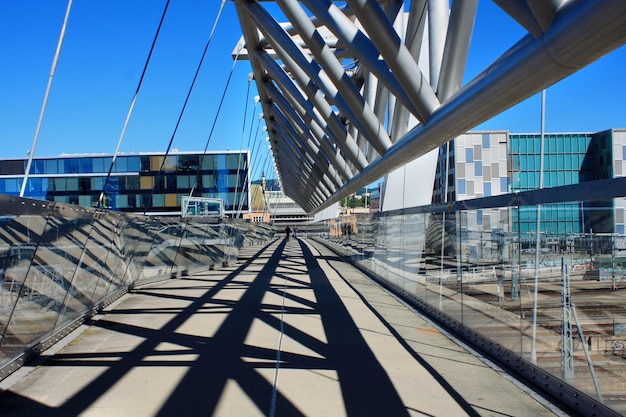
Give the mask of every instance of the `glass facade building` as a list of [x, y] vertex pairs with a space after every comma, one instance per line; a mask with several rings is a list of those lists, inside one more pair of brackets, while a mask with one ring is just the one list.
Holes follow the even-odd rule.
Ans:
[[[181, 200], [183, 196], [218, 198], [224, 201], [226, 214], [249, 210], [249, 199], [248, 152], [230, 151], [202, 153], [201, 152], [176, 152], [168, 153], [154, 153], [123, 154], [118, 156], [107, 181], [107, 176], [113, 159], [111, 155], [64, 155], [57, 157], [33, 159], [24, 196], [32, 198], [92, 207], [98, 206], [101, 193], [104, 188], [103, 207], [126, 212], [179, 214], [181, 210]], [[19, 195], [27, 163], [26, 159], [0, 160], [0, 194]]]
[[[452, 140], [449, 149], [444, 145], [440, 150], [433, 195], [433, 203], [444, 203], [444, 193], [447, 193], [447, 202], [500, 195], [539, 189], [541, 185], [545, 188], [578, 184], [596, 180], [620, 177], [626, 173], [626, 129], [612, 129], [594, 133], [544, 133], [543, 152], [543, 185], [540, 180], [541, 162], [541, 137], [540, 133], [524, 134], [514, 134], [504, 131], [469, 132]], [[576, 203], [553, 204], [540, 209], [540, 232], [564, 234], [594, 233], [625, 233], [624, 214], [625, 204], [622, 198], [609, 201], [586, 202], [584, 207]], [[537, 208], [521, 208], [506, 215], [495, 210], [478, 212], [474, 222], [500, 229], [505, 229], [515, 232], [535, 232], [537, 228]], [[443, 177], [447, 171], [447, 182]]]

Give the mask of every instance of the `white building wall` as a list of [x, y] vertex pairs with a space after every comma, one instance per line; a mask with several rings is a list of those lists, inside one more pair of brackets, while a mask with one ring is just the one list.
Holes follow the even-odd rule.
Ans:
[[319, 212], [314, 215], [314, 222], [317, 222], [325, 220], [332, 219], [339, 217], [339, 203], [335, 203], [329, 207]]
[[[616, 178], [626, 176], [626, 129], [613, 129], [613, 140], [612, 147], [613, 163], [613, 177]], [[614, 229], [616, 233], [626, 233], [626, 198], [616, 198], [614, 201], [614, 216], [615, 222]]]
[[431, 204], [438, 152], [438, 149], [434, 149], [425, 155], [394, 171], [387, 175], [385, 179], [385, 188], [383, 192], [382, 205], [381, 211], [388, 211], [396, 209], [426, 205]]

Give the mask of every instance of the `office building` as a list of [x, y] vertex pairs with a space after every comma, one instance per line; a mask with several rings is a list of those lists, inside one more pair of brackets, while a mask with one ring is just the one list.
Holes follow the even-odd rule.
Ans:
[[[470, 132], [454, 139], [449, 146], [445, 145], [440, 148], [433, 193], [433, 203], [438, 203], [492, 196], [544, 188], [576, 184], [601, 179], [620, 177], [626, 173], [626, 129], [612, 129], [594, 133], [545, 133], [543, 145], [543, 184], [540, 183], [541, 157], [541, 137], [539, 133], [525, 134], [515, 134], [503, 131]], [[553, 204], [541, 210], [541, 232], [562, 234], [589, 233], [625, 233], [625, 199], [580, 204], [578, 202]], [[478, 211], [474, 217], [467, 219], [470, 226], [480, 225], [485, 229], [499, 229], [525, 233], [536, 231], [536, 208], [508, 210], [502, 209]]]
[[[155, 214], [180, 214], [182, 197], [191, 195], [199, 197], [218, 198], [224, 201], [225, 213], [230, 216], [249, 210], [249, 185], [248, 168], [249, 152], [227, 151], [202, 153], [174, 151], [168, 154], [155, 152], [151, 153], [123, 154], [117, 156], [109, 177], [107, 177], [113, 159], [111, 155], [63, 155], [55, 157], [33, 159], [24, 196], [32, 198], [92, 207], [99, 206], [119, 211]], [[26, 159], [0, 159], [0, 194], [19, 195], [27, 163]]]

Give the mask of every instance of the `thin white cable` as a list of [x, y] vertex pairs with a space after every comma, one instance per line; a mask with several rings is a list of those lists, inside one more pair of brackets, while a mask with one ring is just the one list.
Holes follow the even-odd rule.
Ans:
[[285, 303], [285, 299], [287, 288], [287, 278], [285, 275], [284, 279], [282, 301], [280, 321], [280, 333], [277, 350], [275, 371], [274, 375], [272, 391], [271, 403], [269, 417], [275, 417], [278, 380], [281, 358], [282, 343], [284, 335], [284, 321]]
[[108, 172], [98, 199], [98, 207], [102, 207], [103, 204], [107, 186], [117, 158], [128, 126], [140, 91], [149, 65], [160, 33], [166, 16], [170, 1], [168, 0], [167, 1], [155, 35], [147, 58], [134, 95], [128, 110], [118, 142], [110, 164]]
[[49, 78], [44, 97], [32, 146], [29, 153], [29, 156], [20, 193], [20, 197], [23, 197], [36, 148], [46, 108], [49, 95], [51, 90], [52, 84], [63, 43], [72, 5], [73, 0], [69, 0], [67, 6], [63, 24], [59, 37], [49, 76]]
[[[245, 135], [245, 131], [247, 120], [247, 114], [251, 83], [252, 79], [249, 75], [248, 81], [248, 85], [244, 109], [244, 118], [242, 126], [238, 162], [236, 176], [238, 183], [235, 188], [235, 197], [239, 192], [239, 181], [240, 169], [242, 160], [242, 156], [243, 144]], [[246, 186], [249, 180], [249, 171], [250, 161], [248, 160], [244, 162], [246, 162], [248, 166], [248, 170], [246, 172], [246, 177], [244, 182], [241, 186], [241, 194], [239, 199], [239, 203], [237, 207], [235, 217], [239, 218], [242, 217], [241, 212], [242, 214], [243, 202], [244, 202], [243, 193], [249, 191]], [[248, 201], [248, 205], [250, 209], [250, 201]]]

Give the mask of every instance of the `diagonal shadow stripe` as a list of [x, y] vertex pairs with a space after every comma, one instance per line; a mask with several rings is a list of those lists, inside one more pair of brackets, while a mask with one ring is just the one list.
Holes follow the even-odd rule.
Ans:
[[388, 375], [368, 345], [341, 299], [332, 286], [327, 276], [306, 244], [299, 242], [301, 246], [317, 301], [317, 306], [328, 341], [328, 361], [332, 363], [338, 374], [347, 415], [352, 416], [380, 415], [391, 416], [409, 416], [408, 412]]
[[[186, 320], [203, 308], [203, 306], [230, 283], [237, 280], [249, 264], [248, 263], [239, 267], [230, 273], [208, 291], [187, 306], [177, 315], [158, 330], [153, 330], [141, 327], [135, 327], [131, 332], [129, 325], [103, 321], [94, 325], [105, 327], [109, 326], [116, 331], [127, 331], [132, 335], [142, 334], [146, 339], [130, 352], [126, 352], [121, 359], [108, 364], [108, 369], [86, 385], [77, 393], [58, 408], [52, 408], [11, 392], [5, 392], [0, 398], [0, 410], [13, 415], [64, 416], [80, 415], [106, 393], [108, 389], [130, 372], [133, 368], [143, 366], [145, 357], [154, 355], [159, 344], [174, 339], [180, 342], [185, 336], [175, 332]], [[174, 405], [176, 412], [168, 409], [160, 415], [196, 415], [199, 404], [184, 395], [176, 397], [174, 392], [173, 400], [167, 403]], [[255, 372], [248, 372], [240, 377], [250, 380], [257, 380], [259, 392], [264, 391], [256, 398], [259, 403], [264, 401], [268, 403], [271, 393], [271, 385], [265, 382], [265, 387], [261, 387], [261, 382]], [[265, 268], [270, 276], [276, 265], [282, 251], [282, 244], [274, 252]], [[221, 347], [213, 349], [209, 348], [202, 351], [200, 358], [207, 357], [213, 357], [217, 362], [222, 351]], [[194, 382], [198, 386], [205, 386], [197, 382], [204, 380], [210, 373], [205, 373]], [[196, 337], [192, 342], [188, 340], [199, 351], [202, 346], [197, 346], [198, 341]], [[208, 409], [214, 408], [219, 398], [219, 390], [218, 397], [213, 399], [213, 406]], [[252, 259], [258, 258], [263, 251], [259, 251]], [[201, 398], [206, 398], [206, 391], [202, 390]], [[187, 405], [185, 413], [180, 411], [183, 405]], [[270, 250], [272, 246], [268, 245], [264, 250]]]

